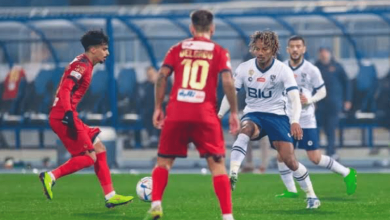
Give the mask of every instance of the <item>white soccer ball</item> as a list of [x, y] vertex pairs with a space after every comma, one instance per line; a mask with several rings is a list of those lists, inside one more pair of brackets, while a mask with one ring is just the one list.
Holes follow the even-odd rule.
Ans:
[[152, 192], [152, 178], [150, 177], [144, 177], [137, 183], [136, 190], [138, 197], [143, 201], [147, 202], [151, 202]]

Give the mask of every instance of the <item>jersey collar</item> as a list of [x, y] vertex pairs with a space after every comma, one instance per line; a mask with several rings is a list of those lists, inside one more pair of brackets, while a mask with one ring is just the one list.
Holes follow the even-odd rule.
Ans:
[[260, 72], [264, 74], [266, 72], [272, 67], [275, 61], [275, 59], [274, 57], [270, 66], [264, 69], [262, 69], [258, 66], [256, 57], [254, 60], [255, 62], [256, 67]]
[[288, 62], [289, 67], [294, 71], [300, 68], [304, 63], [305, 59], [303, 59], [301, 63], [296, 67], [295, 68], [290, 65], [290, 59]]

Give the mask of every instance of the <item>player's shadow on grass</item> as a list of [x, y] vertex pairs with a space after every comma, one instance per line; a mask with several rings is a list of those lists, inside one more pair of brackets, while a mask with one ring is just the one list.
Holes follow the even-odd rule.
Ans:
[[313, 210], [304, 209], [292, 210], [269, 210], [268, 214], [269, 213], [271, 214], [294, 215], [312, 215], [321, 216], [325, 215], [338, 214], [338, 212], [331, 211], [327, 211], [321, 210], [321, 208]]
[[94, 219], [98, 220], [101, 219], [108, 220], [106, 219], [126, 220], [136, 220], [143, 219], [144, 216], [140, 216], [133, 213], [127, 211], [126, 214], [124, 211], [118, 210], [111, 210], [113, 211], [103, 212], [98, 212], [80, 213], [76, 213], [72, 214], [75, 218], [73, 219]]
[[325, 201], [338, 202], [349, 202], [354, 201], [357, 199], [353, 197], [320, 197], [321, 201]]

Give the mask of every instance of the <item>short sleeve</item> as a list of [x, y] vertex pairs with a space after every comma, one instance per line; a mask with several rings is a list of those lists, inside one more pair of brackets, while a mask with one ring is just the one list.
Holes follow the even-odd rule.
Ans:
[[224, 71], [231, 71], [231, 68], [230, 55], [228, 51], [224, 49], [221, 49], [220, 58], [219, 66], [218, 71], [218, 73], [220, 73]]
[[288, 92], [295, 89], [299, 89], [298, 88], [294, 75], [294, 74], [292, 70], [286, 66], [284, 69], [283, 80], [284, 86], [286, 90], [286, 92]]
[[242, 78], [240, 73], [241, 71], [241, 65], [239, 65], [236, 69], [233, 75], [234, 80], [234, 84], [237, 91], [241, 89], [243, 84]]
[[315, 66], [313, 66], [312, 77], [311, 82], [313, 86], [313, 88], [317, 90], [324, 86], [324, 81], [321, 74], [320, 70]]
[[78, 81], [82, 78], [85, 73], [87, 68], [86, 64], [85, 64], [81, 62], [77, 62], [77, 63], [72, 64], [70, 72], [68, 76], [70, 78], [76, 81]]
[[175, 46], [174, 46], [170, 48], [166, 54], [166, 55], [163, 62], [162, 66], [165, 66], [169, 68], [173, 71], [175, 62], [174, 54], [175, 48]]

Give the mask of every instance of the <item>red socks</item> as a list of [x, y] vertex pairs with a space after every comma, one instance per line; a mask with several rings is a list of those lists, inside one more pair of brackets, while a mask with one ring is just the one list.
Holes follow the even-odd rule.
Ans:
[[82, 169], [93, 165], [94, 163], [93, 159], [87, 155], [82, 155], [80, 156], [76, 156], [71, 158], [65, 163], [60, 166], [54, 170], [52, 172], [56, 179], [56, 180], [62, 177], [73, 173], [78, 171]]
[[94, 169], [96, 174], [98, 178], [104, 193], [105, 196], [113, 191], [114, 191], [113, 185], [112, 183], [110, 171], [107, 162], [107, 154], [105, 150], [104, 152], [103, 152], [96, 154], [97, 158], [97, 159], [94, 165]]
[[232, 204], [231, 191], [229, 179], [227, 175], [223, 175], [215, 176], [213, 178], [213, 183], [215, 192], [219, 200], [220, 206], [223, 215], [224, 214], [232, 214]]
[[162, 196], [167, 185], [168, 179], [168, 174], [169, 174], [168, 170], [160, 167], [155, 167], [152, 174], [153, 185], [152, 196], [152, 201], [160, 201], [162, 200]]

